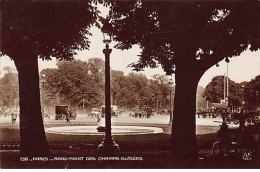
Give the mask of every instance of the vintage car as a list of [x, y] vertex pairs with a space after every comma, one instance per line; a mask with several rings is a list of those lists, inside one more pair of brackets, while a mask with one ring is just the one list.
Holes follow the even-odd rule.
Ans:
[[[118, 106], [114, 105], [111, 105], [111, 117], [118, 117]], [[103, 105], [101, 106], [102, 112], [102, 117], [106, 116], [105, 115], [105, 105]]]
[[66, 109], [67, 107], [70, 113], [70, 119], [74, 119], [75, 120], [77, 115], [76, 111], [72, 108], [71, 108], [67, 105], [58, 105], [60, 106], [55, 106], [55, 120], [62, 119], [62, 120], [66, 119]]

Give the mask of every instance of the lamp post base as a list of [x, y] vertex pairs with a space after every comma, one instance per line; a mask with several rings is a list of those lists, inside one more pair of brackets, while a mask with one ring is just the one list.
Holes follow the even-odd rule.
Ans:
[[97, 149], [99, 152], [106, 153], [111, 153], [116, 152], [120, 150], [118, 143], [117, 145], [113, 138], [110, 137], [110, 138], [105, 137], [101, 143], [101, 145], [100, 143]]

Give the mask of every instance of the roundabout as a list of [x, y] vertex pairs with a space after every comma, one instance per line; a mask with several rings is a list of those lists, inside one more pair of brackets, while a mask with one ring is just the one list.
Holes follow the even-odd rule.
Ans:
[[[106, 133], [104, 132], [98, 132], [97, 127], [98, 126], [64, 126], [62, 127], [51, 127], [46, 129], [45, 132], [47, 133], [54, 134], [73, 135], [103, 135]], [[157, 127], [153, 127], [133, 126], [113, 126], [112, 129], [112, 134], [115, 135], [133, 135], [148, 134], [152, 134], [163, 133], [163, 129]]]

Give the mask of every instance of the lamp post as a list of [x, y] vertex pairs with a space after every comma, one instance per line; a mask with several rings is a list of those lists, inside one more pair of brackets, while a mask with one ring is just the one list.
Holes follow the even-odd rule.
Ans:
[[[41, 76], [41, 82], [42, 92], [44, 89], [44, 85], [43, 87], [44, 83], [46, 83], [46, 75], [44, 72]], [[43, 101], [42, 99], [43, 103], [44, 106], [44, 98], [42, 94]], [[42, 93], [43, 95], [43, 92]]]
[[113, 29], [111, 24], [107, 21], [106, 21], [101, 29], [101, 30], [103, 34], [103, 41], [106, 45], [104, 50], [103, 51], [104, 55], [105, 53], [105, 136], [103, 140], [99, 146], [98, 145], [98, 150], [104, 153], [112, 153], [118, 150], [119, 150], [119, 145], [115, 143], [114, 139], [112, 138], [111, 131], [111, 101], [110, 82], [110, 54], [112, 51], [113, 50], [109, 48], [109, 43], [111, 42], [112, 34]]
[[172, 94], [173, 84], [173, 80], [171, 79], [169, 80], [170, 92], [170, 119], [169, 124], [172, 124], [172, 117], [173, 119], [172, 110]]
[[43, 108], [42, 106], [42, 116], [43, 122], [45, 125], [44, 121], [45, 115], [44, 102], [44, 98], [43, 94], [44, 86], [43, 86], [45, 82], [46, 84], [46, 75], [44, 72], [41, 76], [41, 85], [42, 93], [41, 91], [42, 104]]
[[241, 88], [242, 93], [241, 100], [241, 107], [242, 109], [245, 103], [244, 98], [244, 85], [241, 86], [242, 90]]
[[258, 112], [258, 102], [259, 104], [258, 100], [259, 96], [259, 91], [256, 91], [256, 109]]

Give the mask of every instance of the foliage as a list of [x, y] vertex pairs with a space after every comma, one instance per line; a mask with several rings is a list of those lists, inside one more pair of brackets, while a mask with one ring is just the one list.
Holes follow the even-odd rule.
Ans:
[[[238, 106], [242, 105], [241, 104], [243, 94], [247, 95], [245, 97], [245, 98], [247, 102], [250, 102], [250, 97], [251, 99], [251, 103], [254, 104], [255, 104], [255, 95], [251, 94], [252, 93], [256, 91], [257, 87], [257, 86], [253, 84], [250, 86], [254, 85], [255, 91], [252, 91], [254, 90], [250, 88], [249, 83], [247, 85], [246, 83], [242, 84], [235, 83], [235, 82], [229, 79], [229, 105]], [[203, 94], [203, 97], [208, 100], [215, 103], [219, 103], [221, 99], [222, 101], [224, 96], [224, 76], [215, 76], [210, 83], [206, 86], [205, 91]], [[242, 87], [240, 86], [244, 85], [245, 89], [244, 91]], [[252, 83], [256, 81], [252, 80]], [[227, 87], [226, 89], [225, 91], [227, 91]]]
[[71, 59], [76, 54], [75, 50], [82, 50], [89, 47], [90, 43], [88, 39], [90, 35], [89, 30], [92, 25], [97, 24], [98, 13], [97, 9], [93, 6], [89, 0], [85, 1], [23, 1], [25, 0], [17, 1], [9, 1], [5, 0], [1, 1], [2, 19], [3, 17], [1, 28], [2, 40], [2, 53], [9, 55], [12, 59], [14, 53], [14, 49], [21, 51], [28, 51], [31, 53], [37, 54], [41, 58], [51, 60], [50, 56], [62, 59]]
[[57, 63], [58, 69], [46, 69], [42, 71], [46, 76], [46, 83], [44, 83], [44, 89], [49, 96], [49, 98], [55, 100], [57, 104], [64, 103], [80, 106], [84, 105], [83, 104], [83, 98], [85, 106], [96, 104], [102, 104], [103, 92], [103, 81], [104, 71], [101, 66], [104, 66], [104, 62], [100, 59], [91, 59], [87, 61], [89, 62], [85, 62], [78, 60], [74, 60], [70, 62], [63, 62], [61, 61]]
[[[153, 101], [155, 104], [157, 100], [159, 104], [160, 102], [161, 108], [169, 108], [170, 94], [170, 90], [169, 79], [164, 75], [155, 74], [154, 76], [153, 74], [152, 80], [150, 82], [151, 88], [155, 98], [154, 99]], [[172, 92], [174, 92], [174, 88], [172, 88]]]
[[[70, 62], [57, 62], [58, 69], [45, 69], [41, 72], [41, 76], [46, 75], [45, 82], [42, 83], [42, 94], [45, 105], [62, 104], [69, 104], [83, 107], [83, 98], [84, 100], [84, 107], [98, 107], [104, 104], [104, 60], [97, 58], [92, 58], [85, 62], [78, 60], [73, 60]], [[131, 73], [125, 76], [123, 71], [119, 71], [111, 70], [111, 94], [112, 104], [115, 104], [121, 107], [132, 108], [138, 104], [149, 105], [155, 107], [158, 99], [163, 107], [168, 107], [169, 101], [169, 90], [168, 79], [162, 75], [155, 75], [153, 79], [149, 80], [144, 75], [140, 74]]]
[[0, 106], [12, 107], [13, 106], [18, 105], [18, 88], [19, 90], [18, 83], [18, 76], [16, 72], [15, 74], [11, 68], [3, 68], [8, 72], [1, 78], [0, 79]]
[[[258, 10], [259, 12], [259, 2], [256, 0], [247, 2], [243, 1], [236, 2], [210, 1], [212, 2], [200, 1], [137, 1], [111, 1], [112, 9], [110, 14], [114, 25], [114, 39], [119, 42], [116, 47], [122, 49], [127, 49], [131, 48], [133, 44], [139, 44], [143, 50], [140, 57], [140, 61], [132, 65], [138, 70], [147, 66], [156, 67], [156, 63], [160, 63], [166, 72], [170, 73], [175, 72], [177, 63], [182, 61], [187, 64], [193, 62], [193, 65], [202, 67], [207, 69], [218, 62], [227, 57], [237, 56], [248, 48], [253, 51], [259, 49], [259, 27], [254, 23], [258, 23], [259, 19]], [[189, 52], [193, 52], [193, 55], [184, 57], [178, 56], [180, 49]]]
[[111, 73], [111, 92], [112, 104], [121, 106], [125, 105], [125, 99], [126, 101], [125, 92], [128, 91], [123, 89], [125, 89], [127, 85], [127, 81], [125, 79], [124, 73], [125, 72], [121, 71], [112, 70]]
[[[244, 96], [246, 101], [246, 105], [257, 106], [255, 105], [259, 106], [260, 96], [260, 75], [257, 76], [245, 85], [244, 85], [245, 87], [244, 92]], [[241, 83], [240, 85], [242, 85]]]
[[[202, 86], [198, 86], [196, 96], [196, 109], [206, 109], [207, 107], [207, 103], [205, 98], [204, 100], [203, 94], [205, 90]], [[209, 106], [210, 108], [210, 105]]]

